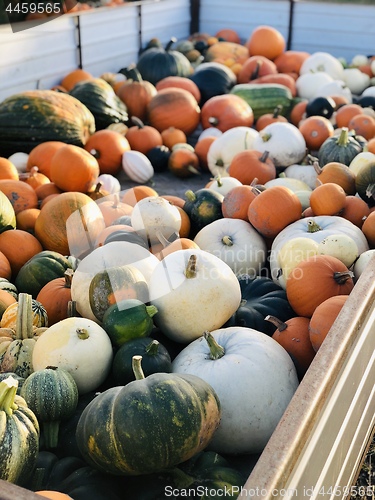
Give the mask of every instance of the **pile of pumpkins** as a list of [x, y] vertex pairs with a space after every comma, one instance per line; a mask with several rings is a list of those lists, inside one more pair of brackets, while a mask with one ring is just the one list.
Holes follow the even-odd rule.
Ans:
[[[260, 26], [244, 44], [233, 30], [222, 30], [212, 37], [201, 33], [163, 48], [158, 40], [151, 40], [134, 65], [96, 77], [83, 70], [73, 70], [54, 89], [23, 92], [0, 102], [0, 390], [0, 479], [52, 498], [94, 499], [162, 498], [191, 491], [229, 490], [235, 499], [249, 474], [249, 461], [262, 452], [334, 322], [375, 251], [375, 61], [360, 55], [348, 65], [327, 53], [310, 54], [286, 50], [284, 37], [270, 26]], [[160, 174], [169, 175], [175, 183], [200, 178], [203, 186], [179, 193], [159, 193], [152, 182]]]

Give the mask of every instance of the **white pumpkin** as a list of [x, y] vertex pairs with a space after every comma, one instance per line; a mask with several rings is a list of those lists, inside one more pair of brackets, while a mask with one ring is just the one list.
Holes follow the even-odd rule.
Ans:
[[67, 370], [75, 380], [80, 394], [84, 394], [97, 389], [106, 379], [111, 369], [113, 357], [113, 348], [109, 337], [104, 329], [92, 320], [85, 318], [74, 317], [64, 319], [48, 328], [38, 340], [33, 351], [32, 361], [34, 371], [41, 370], [49, 366], [54, 366]]
[[333, 79], [342, 80], [344, 67], [343, 66], [339, 59], [327, 52], [315, 52], [308, 57], [302, 64], [300, 70], [300, 74], [302, 75], [310, 73], [315, 73], [324, 72], [331, 76]]
[[264, 127], [254, 139], [253, 144], [253, 149], [262, 152], [269, 151], [269, 157], [274, 163], [276, 167], [285, 167], [300, 162], [305, 158], [307, 149], [305, 140], [302, 134], [297, 127], [290, 123], [279, 122], [275, 122]]
[[237, 275], [244, 274], [255, 275], [259, 275], [266, 262], [267, 256], [267, 246], [264, 239], [254, 228], [249, 222], [240, 219], [222, 218], [210, 223], [201, 229], [194, 238], [194, 242], [202, 249], [218, 257], [226, 263], [233, 271]]
[[259, 135], [257, 131], [250, 127], [238, 126], [240, 127], [234, 127], [221, 134], [210, 146], [207, 155], [207, 159], [208, 167], [213, 176], [219, 175], [222, 177], [228, 176], [228, 169], [235, 154], [244, 150], [253, 149], [253, 145], [255, 138]]
[[318, 246], [318, 254], [329, 255], [335, 257], [345, 264], [349, 268], [351, 267], [359, 256], [358, 249], [356, 242], [349, 236], [345, 234], [333, 234], [328, 236], [321, 241]]
[[369, 64], [369, 59], [367, 55], [362, 54], [358, 54], [354, 56], [351, 61], [350, 64], [351, 67], [356, 67], [363, 66]]
[[287, 187], [293, 191], [296, 194], [300, 201], [302, 206], [302, 210], [304, 210], [310, 206], [310, 198], [312, 190], [304, 181], [290, 177], [286, 177], [283, 172], [280, 176], [275, 179], [266, 182], [264, 185], [266, 188], [278, 185]]
[[219, 129], [215, 127], [209, 127], [205, 129], [199, 134], [197, 142], [204, 138], [209, 136], [212, 137], [217, 137], [221, 136], [223, 132]]
[[131, 225], [137, 233], [144, 237], [145, 241], [149, 241], [152, 243], [162, 243], [167, 241], [171, 236], [178, 235], [181, 227], [181, 217], [180, 212], [176, 206], [170, 203], [164, 198], [160, 196], [149, 196], [138, 201], [134, 206], [131, 215]]
[[370, 82], [370, 76], [357, 68], [345, 68], [344, 71], [343, 79], [346, 84], [350, 90], [354, 94], [359, 95], [369, 86]]
[[150, 161], [146, 155], [139, 151], [132, 150], [130, 151], [124, 151], [122, 158], [122, 167], [126, 175], [133, 181], [138, 183], [143, 184], [149, 181], [154, 175], [154, 169]]
[[234, 177], [227, 176], [227, 177], [216, 176], [207, 184], [206, 188], [214, 191], [224, 196], [232, 189], [235, 187], [241, 186], [243, 183]]
[[113, 194], [118, 193], [121, 191], [121, 185], [118, 179], [114, 176], [110, 174], [102, 174], [97, 177], [97, 182], [101, 183], [103, 189], [109, 193], [109, 194]]
[[319, 244], [326, 237], [337, 234], [345, 234], [354, 240], [358, 249], [358, 255], [369, 249], [367, 240], [360, 228], [348, 220], [338, 216], [314, 216], [316, 217], [303, 218], [289, 225], [278, 234], [272, 242], [270, 256], [270, 264], [271, 278], [282, 286], [285, 284], [279, 280], [280, 272], [280, 268], [278, 260], [278, 255], [283, 245], [287, 242], [298, 237], [306, 237], [313, 240]]
[[[222, 412], [220, 424], [207, 448], [218, 453], [239, 454], [253, 454], [262, 452], [294, 394], [298, 386], [298, 379], [292, 359], [283, 347], [271, 337], [251, 328], [241, 327], [229, 327], [211, 331], [207, 339], [202, 337], [189, 344], [177, 355], [172, 364], [172, 372], [180, 374], [192, 374], [200, 377], [212, 386], [219, 397]], [[212, 345], [211, 337], [216, 344], [210, 349], [208, 342]]]
[[315, 98], [316, 90], [324, 85], [329, 83], [333, 81], [333, 79], [327, 72], [319, 71], [314, 73], [310, 73], [300, 74], [296, 81], [296, 87], [298, 96], [302, 98], [309, 100]]
[[347, 99], [348, 103], [352, 103], [352, 90], [345, 81], [341, 80], [334, 80], [324, 84], [318, 88], [314, 96], [315, 97], [327, 97], [335, 95], [342, 96]]
[[151, 276], [149, 283], [150, 302], [157, 307], [158, 313], [154, 318], [155, 322], [166, 336], [179, 343], [188, 343], [202, 335], [204, 331], [219, 328], [232, 316], [239, 306], [241, 301], [241, 293], [238, 279], [229, 266], [219, 258], [201, 249], [187, 249], [176, 251], [166, 256], [155, 268]]
[[305, 183], [313, 190], [316, 186], [317, 172], [314, 166], [309, 164], [310, 165], [296, 164], [292, 164], [286, 168], [283, 172], [286, 177], [296, 179], [301, 181]]
[[291, 271], [303, 260], [314, 255], [318, 255], [318, 243], [311, 239], [306, 237], [296, 237], [286, 242], [280, 249], [277, 255], [278, 265], [278, 271], [277, 282], [285, 289], [286, 287], [286, 281]]
[[112, 267], [132, 264], [142, 273], [148, 283], [152, 272], [156, 265], [161, 261], [148, 250], [137, 244], [123, 241], [109, 243], [99, 247], [94, 250], [80, 261], [73, 275], [71, 287], [72, 300], [76, 301], [76, 308], [80, 315], [97, 322], [98, 321], [91, 309], [89, 297], [89, 288], [92, 278], [99, 272]]
[[375, 82], [372, 81], [374, 80], [373, 77], [370, 81], [370, 83], [371, 85], [364, 90], [361, 95], [362, 97], [367, 96], [375, 96]]
[[369, 262], [373, 259], [375, 259], [375, 249], [370, 249], [361, 254], [355, 263], [353, 270], [355, 279], [358, 280], [361, 275], [365, 270]]
[[8, 160], [12, 162], [15, 166], [17, 169], [18, 173], [23, 173], [27, 171], [27, 164], [29, 155], [27, 153], [21, 152], [17, 152], [8, 157]]
[[356, 155], [350, 163], [349, 165], [349, 169], [357, 176], [359, 172], [362, 168], [367, 166], [375, 162], [375, 154], [368, 151], [364, 151]]

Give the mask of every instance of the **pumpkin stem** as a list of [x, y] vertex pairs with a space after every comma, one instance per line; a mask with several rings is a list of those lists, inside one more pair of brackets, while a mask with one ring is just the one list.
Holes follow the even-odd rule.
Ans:
[[158, 354], [160, 344], [156, 339], [151, 342], [151, 343], [147, 345], [145, 349], [146, 353], [150, 356], [154, 356]]
[[187, 190], [185, 193], [185, 195], [188, 201], [193, 202], [196, 200], [196, 196], [194, 192], [191, 190]]
[[267, 133], [265, 133], [265, 132], [261, 134], [261, 140], [262, 138], [263, 142], [267, 142], [271, 139], [272, 135], [273, 134]]
[[229, 246], [233, 246], [233, 240], [231, 236], [227, 235], [225, 235], [224, 237], [223, 235], [222, 242], [223, 244]]
[[217, 117], [210, 117], [209, 116], [208, 121], [211, 125], [215, 127], [216, 126], [218, 125], [219, 121]]
[[365, 194], [369, 198], [375, 199], [375, 183], [372, 183], [367, 186]]
[[75, 317], [77, 316], [76, 305], [76, 301], [69, 301], [67, 307], [67, 317]]
[[33, 338], [33, 321], [32, 300], [32, 296], [26, 293], [20, 293], [18, 296], [18, 305], [16, 321], [16, 338], [24, 340], [24, 339]]
[[127, 80], [131, 80], [136, 82], [140, 82], [144, 80], [143, 79], [138, 69], [137, 68], [135, 63], [132, 63], [132, 64], [125, 68], [121, 70], [121, 73], [125, 75], [127, 79]]
[[258, 78], [259, 76], [259, 72], [262, 65], [262, 61], [257, 61], [255, 68], [251, 74], [250, 77], [250, 81]]
[[131, 118], [131, 122], [140, 129], [143, 129], [145, 125], [144, 124], [142, 120], [135, 116], [132, 116]]
[[81, 340], [85, 340], [89, 338], [89, 334], [87, 329], [83, 328], [77, 328], [76, 331], [77, 335]]
[[337, 141], [337, 145], [340, 146], [345, 146], [348, 144], [349, 138], [349, 129], [346, 127], [342, 127], [340, 134]]
[[278, 331], [283, 331], [288, 328], [287, 327], [288, 325], [284, 322], [280, 320], [280, 319], [276, 317], [271, 315], [267, 315], [265, 318], [266, 321], [268, 321], [274, 325], [275, 325]]
[[345, 282], [352, 278], [354, 277], [354, 273], [351, 271], [344, 271], [342, 272], [334, 272], [333, 277], [337, 284], [341, 285], [347, 283]]
[[8, 416], [12, 415], [13, 411], [17, 410], [18, 406], [14, 402], [18, 387], [18, 381], [14, 377], [10, 376], [0, 382], [0, 411], [4, 411]]
[[215, 360], [219, 359], [224, 356], [225, 352], [224, 348], [218, 344], [210, 332], [206, 331], [205, 331], [203, 335], [208, 344], [210, 351], [210, 359]]
[[158, 313], [158, 310], [156, 306], [154, 305], [147, 305], [146, 307], [146, 311], [148, 315], [152, 318], [154, 315]]
[[314, 233], [323, 229], [312, 219], [309, 219], [307, 222], [307, 232], [310, 233]]
[[273, 118], [278, 118], [283, 108], [283, 106], [281, 105], [277, 105], [274, 110], [273, 113]]
[[267, 151], [264, 151], [259, 159], [259, 161], [265, 163], [267, 160], [269, 156], [269, 151], [265, 150]]
[[187, 168], [188, 171], [193, 174], [200, 174], [199, 170], [196, 169], [193, 165], [189, 165]]
[[72, 280], [72, 278], [74, 273], [73, 269], [67, 269], [64, 273], [65, 283], [65, 287], [67, 288], [71, 288]]
[[318, 159], [315, 158], [313, 162], [312, 163], [313, 166], [316, 173], [319, 175], [323, 172], [323, 168], [321, 167], [320, 167]]
[[136, 355], [132, 357], [132, 369], [136, 380], [141, 380], [145, 378], [145, 377], [141, 364], [142, 360], [142, 356], [140, 355]]
[[220, 158], [216, 160], [215, 165], [219, 167], [223, 167], [224, 165], [224, 160], [223, 162], [222, 158]]
[[188, 263], [185, 270], [185, 273], [184, 273], [187, 279], [195, 278], [196, 276], [197, 271], [196, 268], [197, 256], [195, 255], [191, 255], [189, 258]]
[[223, 185], [222, 179], [220, 175], [217, 175], [214, 179], [216, 182], [218, 187], [222, 187]]
[[172, 37], [165, 47], [165, 51], [168, 52], [170, 50], [171, 50], [173, 44], [176, 43], [177, 39], [174, 37]]
[[46, 449], [56, 448], [58, 443], [59, 429], [60, 425], [60, 421], [46, 421], [41, 423], [41, 431], [43, 435], [44, 441], [44, 445]]

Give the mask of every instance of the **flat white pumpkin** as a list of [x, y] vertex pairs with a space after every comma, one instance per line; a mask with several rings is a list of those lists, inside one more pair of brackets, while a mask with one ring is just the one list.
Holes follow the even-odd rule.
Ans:
[[106, 379], [112, 366], [113, 350], [109, 337], [103, 328], [96, 323], [86, 318], [73, 317], [64, 319], [48, 328], [35, 344], [32, 359], [34, 371], [41, 370], [49, 366], [55, 366], [67, 370], [72, 376], [77, 384], [79, 393], [83, 394], [97, 389]]
[[358, 247], [355, 241], [350, 236], [340, 233], [342, 234], [333, 234], [328, 236], [321, 241], [318, 246], [318, 253], [324, 255], [329, 255], [338, 258], [342, 262], [349, 268], [354, 264], [359, 255], [358, 251]]
[[180, 343], [188, 343], [201, 336], [205, 330], [212, 330], [220, 327], [232, 316], [239, 306], [241, 301], [241, 293], [238, 279], [230, 267], [219, 258], [201, 249], [185, 249], [176, 251], [166, 256], [155, 268], [151, 276], [149, 283], [150, 302], [157, 307], [158, 312], [153, 319], [165, 335]]
[[221, 422], [207, 448], [219, 453], [238, 454], [261, 453], [275, 429], [298, 386], [298, 379], [292, 359], [284, 348], [271, 337], [254, 329], [243, 327], [227, 327], [210, 332], [215, 342], [225, 350], [218, 359], [212, 359], [210, 349], [206, 339], [202, 337], [192, 342], [179, 353], [172, 363], [172, 371], [176, 373], [197, 375], [213, 387], [220, 400], [222, 412]]

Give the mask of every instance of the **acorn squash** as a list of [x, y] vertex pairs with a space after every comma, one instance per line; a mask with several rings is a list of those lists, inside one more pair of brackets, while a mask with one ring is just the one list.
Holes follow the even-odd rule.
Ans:
[[62, 93], [51, 90], [31, 90], [12, 95], [0, 103], [0, 156], [7, 157], [18, 152], [28, 153], [38, 144], [48, 141], [58, 141], [79, 146], [83, 146], [95, 131], [95, 120], [93, 114], [81, 101], [66, 93]]
[[320, 147], [318, 151], [318, 157], [320, 166], [322, 167], [330, 162], [338, 162], [348, 166], [357, 155], [363, 151], [362, 145], [349, 132], [348, 128], [343, 127], [339, 135], [334, 135], [326, 139]]

